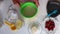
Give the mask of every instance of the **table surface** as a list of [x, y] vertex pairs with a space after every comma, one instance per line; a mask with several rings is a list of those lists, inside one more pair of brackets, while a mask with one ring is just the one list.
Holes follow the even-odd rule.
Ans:
[[[39, 0], [40, 6], [38, 6], [38, 13], [37, 14], [36, 17], [33, 18], [31, 19], [25, 19], [25, 25], [22, 28], [16, 31], [11, 31], [7, 25], [3, 25], [3, 27], [2, 28], [0, 28], [0, 34], [29, 34], [29, 32], [28, 32], [28, 21], [32, 20], [40, 22], [40, 20], [42, 20], [47, 15], [46, 7], [48, 0]], [[4, 14], [2, 14], [4, 19], [5, 18], [7, 10], [8, 9], [9, 5], [14, 4], [11, 2], [11, 0], [4, 0], [4, 2], [2, 3], [2, 5], [0, 6], [0, 9], [2, 13], [4, 12]], [[60, 31], [60, 27], [58, 29], [55, 34], [59, 34]], [[41, 29], [42, 31], [41, 34], [46, 34], [46, 32], [44, 30]], [[58, 21], [60, 16], [58, 16]], [[36, 20], [34, 20], [35, 18]], [[4, 11], [5, 11], [5, 12]]]

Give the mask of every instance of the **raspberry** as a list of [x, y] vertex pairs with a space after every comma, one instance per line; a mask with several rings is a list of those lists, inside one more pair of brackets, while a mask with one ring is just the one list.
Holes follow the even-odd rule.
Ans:
[[51, 29], [53, 31], [55, 27], [55, 25], [54, 21], [50, 20], [48, 20], [47, 22], [46, 20], [45, 27], [46, 28], [50, 31]]

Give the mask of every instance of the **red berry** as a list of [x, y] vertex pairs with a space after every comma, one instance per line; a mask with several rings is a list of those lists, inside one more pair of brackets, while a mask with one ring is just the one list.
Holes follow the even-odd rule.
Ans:
[[45, 24], [45, 28], [47, 28], [47, 30], [50, 30], [48, 31], [52, 30], [53, 31], [55, 27], [55, 24], [53, 20], [49, 20], [48, 21], [47, 20]]

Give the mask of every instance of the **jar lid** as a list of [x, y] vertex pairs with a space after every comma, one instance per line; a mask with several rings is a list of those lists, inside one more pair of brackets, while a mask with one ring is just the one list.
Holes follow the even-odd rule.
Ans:
[[37, 7], [34, 3], [30, 2], [28, 2], [24, 3], [21, 7], [20, 12], [24, 17], [30, 18], [36, 15], [37, 11]]

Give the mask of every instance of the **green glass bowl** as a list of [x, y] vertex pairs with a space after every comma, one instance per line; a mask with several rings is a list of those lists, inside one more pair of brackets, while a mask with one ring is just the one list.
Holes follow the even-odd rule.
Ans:
[[25, 17], [30, 18], [36, 15], [37, 11], [37, 7], [34, 3], [30, 2], [27, 2], [25, 3], [21, 6], [20, 11], [21, 15], [23, 15]]

